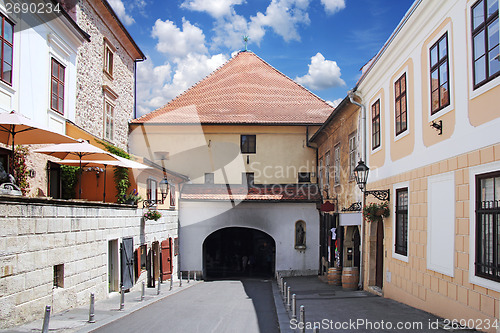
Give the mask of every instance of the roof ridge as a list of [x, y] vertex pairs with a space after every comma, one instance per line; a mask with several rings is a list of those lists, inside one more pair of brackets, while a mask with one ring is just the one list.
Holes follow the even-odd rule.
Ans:
[[[234, 60], [241, 52], [246, 52], [244, 51], [239, 51], [236, 55], [230, 58], [207, 75], [192, 85], [187, 89], [183, 91], [164, 105], [140, 117], [133, 120], [131, 121], [134, 122], [138, 121], [147, 116], [149, 116], [153, 117], [153, 114], [159, 112], [178, 99], [190, 91], [204, 81], [215, 74], [217, 72], [225, 66], [230, 62]], [[145, 119], [148, 120], [150, 119]]]
[[[280, 71], [273, 66], [271, 65], [256, 54], [250, 51], [247, 51], [253, 53], [255, 56], [257, 58], [281, 75], [301, 88], [305, 90], [314, 97], [316, 98], [330, 107], [334, 109], [336, 108], [329, 104], [323, 99], [312, 92], [307, 88], [297, 82]], [[241, 51], [244, 52], [246, 52], [245, 51]]]

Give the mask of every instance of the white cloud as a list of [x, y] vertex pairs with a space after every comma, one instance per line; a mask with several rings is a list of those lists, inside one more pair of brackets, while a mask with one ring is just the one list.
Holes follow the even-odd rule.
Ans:
[[170, 57], [184, 57], [190, 53], [207, 53], [207, 49], [205, 45], [205, 36], [202, 30], [183, 18], [182, 30], [177, 27], [173, 22], [168, 20], [164, 21], [158, 19], [152, 29], [152, 36], [158, 39], [156, 49]]
[[333, 101], [331, 101], [327, 100], [326, 103], [327, 103], [333, 107], [337, 107], [342, 101], [344, 99], [340, 98], [338, 99], [337, 99]]
[[225, 18], [216, 21], [214, 27], [214, 31], [215, 33], [212, 39], [212, 48], [216, 48], [222, 45], [230, 49], [236, 50], [241, 50], [244, 44], [243, 40], [243, 36], [248, 35], [248, 25], [246, 19], [242, 16], [236, 14], [232, 14], [232, 15], [224, 17]]
[[318, 52], [316, 55], [311, 58], [311, 63], [307, 66], [309, 67], [308, 74], [301, 77], [296, 77], [296, 82], [313, 90], [321, 90], [329, 88], [342, 86], [346, 84], [341, 78], [341, 70], [335, 61], [326, 60], [322, 54]]
[[185, 0], [181, 5], [182, 8], [184, 8], [195, 11], [206, 12], [210, 15], [215, 18], [220, 18], [224, 16], [230, 15], [234, 12], [232, 7], [235, 5], [239, 5], [245, 2], [244, 0]]
[[122, 22], [126, 25], [130, 25], [134, 23], [136, 21], [131, 16], [126, 13], [126, 10], [122, 0], [108, 0], [109, 3]]
[[345, 0], [321, 0], [321, 4], [322, 3], [324, 7], [326, 12], [329, 14], [333, 14], [345, 8]]
[[222, 54], [208, 56], [203, 54], [189, 53], [185, 58], [178, 58], [171, 63], [167, 62], [159, 66], [155, 66], [150, 59], [138, 64], [137, 78], [138, 94], [138, 116], [143, 115], [166, 104], [171, 100], [205, 77], [227, 61], [227, 57]]
[[249, 24], [249, 35], [258, 45], [265, 34], [265, 28], [268, 27], [272, 28], [274, 32], [282, 37], [285, 41], [300, 40], [300, 36], [297, 30], [297, 25], [302, 24], [308, 25], [310, 21], [307, 11], [309, 0], [272, 0], [270, 4], [267, 8], [265, 14], [258, 12], [255, 16], [251, 17]]

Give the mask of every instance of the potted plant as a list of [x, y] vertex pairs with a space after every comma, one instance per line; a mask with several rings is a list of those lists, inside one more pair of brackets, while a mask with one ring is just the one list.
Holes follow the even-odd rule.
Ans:
[[162, 215], [159, 211], [152, 209], [148, 209], [144, 214], [144, 218], [147, 220], [154, 220], [156, 221], [162, 217]]
[[131, 193], [124, 195], [123, 198], [124, 203], [132, 205], [137, 205], [138, 202], [142, 200], [141, 196], [139, 195], [137, 190], [135, 188]]
[[363, 210], [363, 214], [366, 220], [370, 222], [372, 222], [380, 220], [384, 217], [389, 217], [390, 213], [389, 205], [387, 201], [384, 202], [380, 204], [376, 203], [371, 203], [365, 206]]

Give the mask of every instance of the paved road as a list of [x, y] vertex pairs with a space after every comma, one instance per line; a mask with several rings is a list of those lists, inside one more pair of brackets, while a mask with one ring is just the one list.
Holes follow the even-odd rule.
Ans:
[[209, 281], [194, 286], [180, 293], [168, 297], [133, 313], [119, 320], [109, 324], [94, 332], [137, 332], [141, 333], [152, 332], [177, 332], [202, 333], [215, 332], [270, 333], [279, 332], [278, 323], [272, 292], [271, 280], [253, 279]]

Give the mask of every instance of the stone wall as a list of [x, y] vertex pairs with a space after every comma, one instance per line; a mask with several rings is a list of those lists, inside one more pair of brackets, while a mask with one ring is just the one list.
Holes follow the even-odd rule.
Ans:
[[[90, 35], [90, 41], [81, 46], [78, 51], [76, 108], [75, 123], [82, 128], [99, 138], [104, 138], [104, 100], [105, 96], [103, 86], [108, 85], [118, 97], [113, 101], [114, 107], [114, 139], [112, 143], [123, 149], [127, 150], [128, 134], [128, 122], [133, 118], [134, 98], [134, 61], [125, 48], [117, 39], [107, 23], [103, 21], [102, 14], [97, 13], [92, 5], [93, 1], [79, 1], [77, 8], [77, 24]], [[104, 72], [104, 37], [115, 49], [113, 60], [113, 76], [111, 80]]]
[[[162, 211], [163, 217], [157, 221], [143, 221], [142, 210], [127, 206], [82, 203], [59, 200], [50, 200], [0, 197], [0, 329], [43, 317], [45, 305], [51, 305], [55, 313], [88, 303], [90, 292], [95, 293], [96, 300], [108, 297], [108, 242], [116, 239], [118, 245], [124, 237], [133, 237], [135, 250], [141, 243], [150, 246], [152, 241], [177, 237], [177, 211]], [[54, 266], [64, 264], [64, 288], [54, 287]], [[177, 273], [177, 257], [174, 257], [174, 277]], [[140, 280], [144, 279], [146, 274], [142, 274]]]

